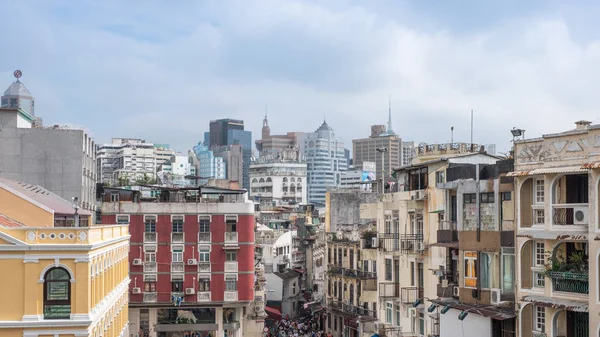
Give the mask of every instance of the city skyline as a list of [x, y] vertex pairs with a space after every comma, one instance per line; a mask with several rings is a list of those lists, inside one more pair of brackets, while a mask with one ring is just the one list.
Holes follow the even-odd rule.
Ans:
[[[196, 144], [203, 136], [195, 127], [221, 117], [246, 120], [248, 130], [258, 136], [266, 103], [273, 130], [287, 130], [286, 123], [294, 116], [304, 116], [293, 129], [310, 131], [324, 116], [346, 142], [365, 132], [362, 125], [384, 123], [387, 118], [387, 98], [391, 94], [396, 132], [405, 139], [431, 143], [449, 141], [451, 125], [457, 142], [470, 140], [470, 109], [475, 109], [475, 142], [481, 144], [498, 143], [498, 152], [505, 152], [510, 145], [510, 129], [515, 126], [525, 129], [532, 138], [557, 129], [578, 119], [597, 120], [598, 103], [593, 99], [592, 84], [598, 76], [595, 65], [597, 36], [588, 28], [600, 9], [588, 2], [535, 1], [517, 6], [515, 1], [476, 3], [462, 1], [453, 6], [375, 0], [367, 5], [352, 1], [278, 1], [212, 2], [174, 6], [149, 3], [141, 9], [134, 5], [114, 2], [2, 2], [1, 11], [12, 14], [3, 19], [0, 28], [20, 26], [20, 34], [5, 34], [5, 41], [15, 52], [0, 55], [0, 77], [7, 87], [15, 69], [21, 69], [28, 88], [37, 98], [36, 113], [46, 118], [46, 123], [86, 126], [100, 143], [118, 135], [167, 142], [180, 151]], [[165, 135], [165, 129], [176, 131]]]

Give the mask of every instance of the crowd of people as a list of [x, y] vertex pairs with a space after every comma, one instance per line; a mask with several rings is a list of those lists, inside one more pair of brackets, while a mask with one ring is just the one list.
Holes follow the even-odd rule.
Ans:
[[268, 331], [265, 337], [332, 337], [331, 333], [325, 334], [325, 332], [320, 329], [317, 319], [311, 315], [307, 315], [297, 318], [290, 318], [287, 315], [283, 318]]

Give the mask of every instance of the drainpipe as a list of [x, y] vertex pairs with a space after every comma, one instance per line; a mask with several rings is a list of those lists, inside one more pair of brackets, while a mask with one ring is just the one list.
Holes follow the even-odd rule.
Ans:
[[480, 165], [476, 163], [476, 196], [477, 218], [476, 216], [477, 223], [476, 221], [477, 225], [476, 238], [477, 242], [480, 242], [481, 238], [481, 219], [480, 188]]

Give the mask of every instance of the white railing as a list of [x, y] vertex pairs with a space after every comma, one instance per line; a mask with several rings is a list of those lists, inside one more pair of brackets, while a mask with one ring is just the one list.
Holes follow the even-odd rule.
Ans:
[[198, 271], [201, 272], [210, 272], [211, 270], [211, 263], [209, 262], [198, 262]]
[[145, 262], [143, 266], [143, 272], [157, 272], [157, 263], [155, 262]]
[[225, 291], [224, 294], [224, 301], [230, 302], [231, 301], [238, 301], [238, 292], [236, 291]]
[[238, 265], [237, 261], [227, 261], [226, 263], [225, 261], [225, 266], [224, 268], [225, 272], [238, 272]]
[[560, 226], [587, 226], [589, 223], [589, 208], [587, 203], [583, 203], [579, 204], [552, 204], [552, 224]]
[[182, 262], [172, 262], [171, 265], [171, 272], [184, 272], [184, 263]]
[[211, 241], [211, 233], [209, 232], [202, 232], [198, 233], [198, 242], [201, 243], [210, 243]]
[[197, 292], [197, 302], [210, 302], [211, 300], [211, 293], [212, 292], [208, 291]]
[[184, 243], [184, 233], [180, 232], [174, 232], [176, 233], [171, 233], [171, 242], [174, 243]]
[[225, 232], [225, 243], [237, 243], [238, 241], [238, 233], [236, 232]]
[[155, 292], [149, 293], [151, 292], [147, 292], [143, 294], [143, 302], [145, 302], [152, 303], [157, 302], [157, 293]]
[[144, 235], [144, 243], [156, 243], [157, 241], [157, 233], [155, 232], [145, 232]]

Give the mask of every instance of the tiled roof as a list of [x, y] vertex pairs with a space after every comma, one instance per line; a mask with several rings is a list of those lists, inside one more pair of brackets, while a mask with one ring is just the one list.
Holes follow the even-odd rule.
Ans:
[[21, 223], [2, 214], [0, 214], [0, 226], [5, 227], [24, 227], [24, 224]]

